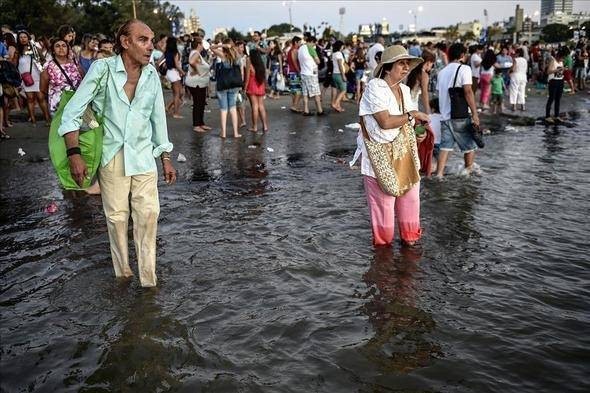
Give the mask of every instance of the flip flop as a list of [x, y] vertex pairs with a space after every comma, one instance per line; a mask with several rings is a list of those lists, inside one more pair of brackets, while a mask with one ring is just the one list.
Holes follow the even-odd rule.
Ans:
[[296, 113], [303, 113], [303, 111], [299, 110], [296, 109], [291, 107], [290, 110], [291, 112]]

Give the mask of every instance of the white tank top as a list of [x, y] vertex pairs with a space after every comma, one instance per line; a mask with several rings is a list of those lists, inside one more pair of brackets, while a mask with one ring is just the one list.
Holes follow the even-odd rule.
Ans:
[[548, 81], [552, 80], [553, 79], [560, 80], [564, 79], [563, 70], [563, 61], [559, 62], [555, 60], [555, 67], [557, 68], [561, 68], [561, 70], [554, 73], [548, 74]]

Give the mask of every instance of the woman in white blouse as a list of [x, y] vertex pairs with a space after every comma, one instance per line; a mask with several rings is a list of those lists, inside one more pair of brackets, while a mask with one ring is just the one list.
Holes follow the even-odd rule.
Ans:
[[510, 103], [512, 106], [512, 111], [515, 111], [517, 104], [521, 105], [521, 109], [525, 111], [525, 100], [527, 77], [527, 69], [528, 65], [527, 61], [524, 57], [524, 52], [522, 48], [518, 48], [516, 51], [517, 56], [514, 61], [511, 69], [510, 78], [509, 93]]
[[[412, 125], [417, 120], [428, 122], [430, 116], [417, 110], [411, 99], [410, 88], [401, 82], [410, 72], [415, 67], [422, 62], [421, 58], [409, 55], [403, 46], [396, 45], [386, 48], [382, 55], [381, 61], [375, 70], [373, 77], [367, 85], [360, 102], [359, 115], [363, 118], [368, 135], [372, 141], [383, 143], [393, 142], [399, 136], [401, 127], [409, 121]], [[394, 223], [398, 222], [400, 234], [403, 244], [412, 245], [421, 237], [421, 230], [419, 214], [420, 203], [419, 198], [419, 183], [401, 196], [395, 197], [383, 192], [377, 180], [364, 144], [362, 131], [357, 139], [358, 147], [351, 165], [361, 156], [361, 170], [370, 213], [374, 245], [391, 245], [394, 239]], [[417, 138], [412, 149], [417, 156], [417, 144], [425, 138], [425, 134]]]

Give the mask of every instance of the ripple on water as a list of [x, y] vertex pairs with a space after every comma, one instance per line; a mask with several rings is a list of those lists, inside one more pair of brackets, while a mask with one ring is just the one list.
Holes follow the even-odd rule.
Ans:
[[[355, 133], [338, 133], [339, 124], [300, 130], [286, 118], [285, 128], [298, 133], [277, 132], [251, 138], [256, 150], [234, 141], [191, 137], [180, 144], [188, 162], [179, 166], [180, 184], [160, 191], [161, 211], [158, 239], [158, 291], [140, 290], [137, 281], [113, 281], [107, 237], [99, 199], [57, 193], [54, 178], [19, 187], [12, 169], [0, 161], [6, 175], [1, 179], [0, 236], [4, 247], [0, 250], [1, 390], [226, 391], [410, 392], [588, 391], [587, 372], [588, 324], [587, 221], [590, 162], [585, 150], [590, 137], [587, 130], [535, 127], [490, 136], [487, 149], [477, 157], [484, 175], [467, 177], [451, 174], [445, 181], [423, 180], [421, 192], [421, 213], [425, 236], [420, 249], [373, 249], [363, 188], [358, 170], [350, 171], [346, 163], [355, 149]], [[19, 175], [36, 176], [49, 170], [48, 162], [18, 165]], [[49, 216], [42, 208], [55, 200], [59, 211]], [[454, 153], [449, 166], [461, 166], [460, 156]], [[576, 121], [587, 125], [587, 114]], [[133, 250], [131, 267], [137, 272]]]

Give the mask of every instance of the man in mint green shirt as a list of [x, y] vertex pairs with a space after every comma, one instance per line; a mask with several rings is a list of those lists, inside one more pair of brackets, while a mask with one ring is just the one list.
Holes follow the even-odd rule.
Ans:
[[[153, 66], [149, 63], [153, 48], [152, 40], [154, 35], [150, 28], [139, 20], [129, 20], [120, 27], [117, 33], [115, 46], [116, 56], [95, 61], [74, 95], [65, 107], [58, 133], [65, 138], [72, 177], [80, 186], [87, 175], [86, 165], [80, 153], [78, 134], [82, 115], [88, 105], [104, 116], [104, 138], [99, 178], [104, 211], [106, 216], [114, 270], [117, 277], [130, 277], [134, 274], [129, 267], [127, 230], [130, 212], [133, 220], [135, 245], [138, 262], [141, 285], [145, 287], [155, 287], [157, 282], [155, 271], [157, 222], [160, 208], [158, 199], [156, 158], [161, 157], [165, 182], [171, 185], [177, 177], [169, 156], [173, 147], [168, 138], [163, 95], [158, 74]], [[131, 207], [128, 201], [131, 194]]]

